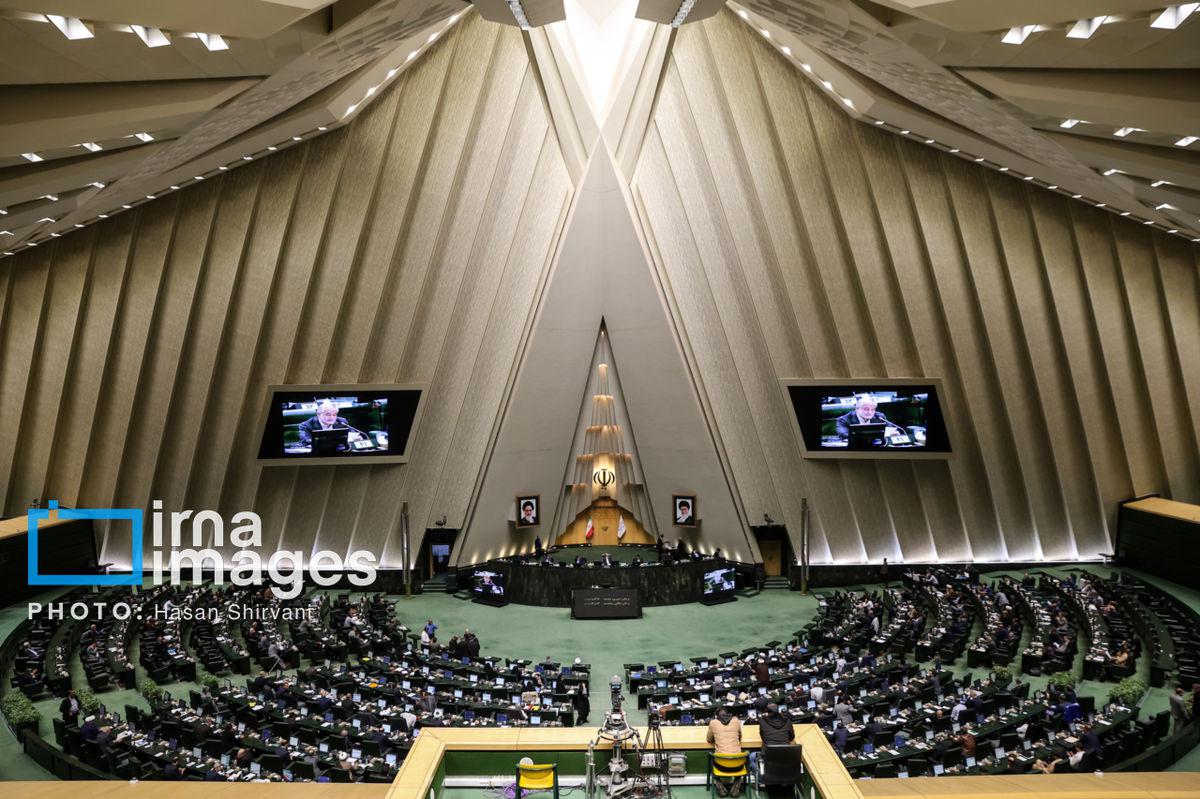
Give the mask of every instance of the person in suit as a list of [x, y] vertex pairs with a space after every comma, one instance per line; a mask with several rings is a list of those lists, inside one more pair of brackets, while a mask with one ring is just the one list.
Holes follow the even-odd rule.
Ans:
[[436, 697], [427, 689], [422, 691], [421, 695], [417, 702], [417, 708], [424, 713], [433, 713], [437, 706]]
[[112, 751], [112, 725], [105, 725], [99, 729], [94, 742], [103, 754], [108, 756]]
[[358, 431], [351, 427], [345, 418], [338, 416], [336, 407], [330, 400], [322, 400], [318, 405], [316, 415], [303, 422], [298, 427], [300, 445], [310, 447], [312, 443], [312, 432], [319, 430], [350, 429], [347, 441], [353, 441], [363, 437]]
[[181, 771], [174, 759], [169, 759], [164, 765], [162, 769], [162, 780], [177, 781], [182, 780], [183, 776]]
[[1083, 727], [1083, 732], [1080, 737], [1080, 744], [1086, 754], [1099, 756], [1102, 750], [1102, 745], [1099, 737], [1095, 732], [1091, 724], [1088, 724]]
[[610, 553], [605, 552], [601, 558], [601, 565], [605, 567], [612, 567], [614, 562]]
[[544, 551], [544, 547], [539, 535], [535, 535], [535, 540], [534, 544], [535, 548], [535, 555], [539, 560], [542, 558]]
[[1169, 698], [1169, 706], [1171, 715], [1174, 720], [1174, 733], [1178, 733], [1190, 720], [1190, 714], [1184, 696], [1184, 692], [1182, 686], [1177, 686]]
[[87, 716], [80, 728], [81, 737], [85, 740], [94, 742], [99, 733], [100, 729], [96, 723], [94, 716]]
[[463, 638], [463, 650], [465, 655], [473, 659], [479, 658], [480, 652], [480, 643], [478, 638], [469, 630], [465, 630]]
[[903, 430], [889, 420], [882, 414], [876, 412], [877, 401], [873, 396], [864, 394], [856, 396], [854, 409], [836, 419], [836, 433], [839, 438], [849, 440], [851, 426], [862, 424], [884, 424], [903, 432]]
[[208, 763], [208, 768], [204, 775], [203, 781], [225, 781], [226, 778], [218, 762], [211, 760]]
[[80, 710], [80, 706], [75, 689], [71, 688], [60, 704], [59, 708], [63, 721], [68, 724], [76, 724]]

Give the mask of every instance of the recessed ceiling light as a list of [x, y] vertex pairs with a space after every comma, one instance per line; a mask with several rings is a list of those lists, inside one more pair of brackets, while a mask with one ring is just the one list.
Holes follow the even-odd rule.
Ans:
[[301, 141], [303, 137], [299, 136], [293, 136], [292, 139], [294, 141]]
[[811, 73], [813, 71], [811, 65], [806, 63], [801, 63], [802, 69], [803, 69], [807, 72]]
[[1032, 25], [1026, 25], [1024, 26], [1018, 26], [1010, 28], [1002, 37], [1002, 42], [1008, 44], [1014, 44], [1018, 45], [1023, 43], [1031, 33], [1035, 30], [1036, 26]]
[[1129, 126], [1123, 127], [1116, 130], [1113, 135], [1117, 137], [1126, 137], [1132, 133], [1141, 131], [1143, 129]]
[[0, 208], [0, 215], [7, 215], [8, 211], [4, 208]]
[[1099, 17], [1087, 18], [1078, 20], [1066, 34], [1067, 38], [1086, 39], [1090, 38], [1093, 34], [1108, 18], [1108, 16], [1097, 16]]
[[94, 37], [94, 33], [83, 21], [76, 17], [63, 16], [51, 14], [45, 14], [46, 18], [70, 40], [90, 39]]
[[1200, 7], [1200, 3], [1193, 2], [1168, 6], [1150, 23], [1150, 27], [1171, 30], [1175, 29]]
[[961, 152], [959, 148], [952, 148], [948, 151], [953, 154]]
[[924, 143], [928, 144], [932, 144], [935, 143], [935, 139], [929, 138], [924, 140]]
[[414, 59], [418, 54], [418, 51], [411, 51], [406, 58], [406, 61], [410, 61]]
[[147, 194], [149, 195], [145, 195], [146, 199], [151, 200], [156, 199], [155, 195], [151, 194]]
[[272, 145], [273, 146], [268, 146], [268, 151], [277, 151], [278, 148], [276, 146]]
[[1096, 203], [1096, 207], [1098, 208], [1102, 208], [1106, 207], [1106, 203]]
[[132, 135], [143, 142], [148, 142], [152, 141], [154, 137], [150, 133], [144, 132], [139, 132]]
[[99, 181], [95, 181], [90, 184], [93, 188], [101, 189], [105, 188], [106, 184]]
[[977, 163], [980, 163], [985, 161], [986, 160], [982, 157], [978, 157], [973, 160]]
[[99, 151], [103, 149], [101, 145], [95, 142], [84, 142], [79, 145], [84, 148], [91, 152], [95, 152]]
[[178, 190], [180, 187], [177, 185], [171, 185], [170, 188], [172, 190]]
[[1071, 118], [1064, 120], [1059, 126], [1062, 128], [1071, 128], [1078, 124], [1082, 120]]
[[398, 68], [390, 68], [386, 76], [387, 79], [391, 79], [398, 72]]
[[785, 45], [780, 49], [784, 54], [790, 57], [792, 54], [790, 47]]
[[1145, 225], [1153, 225], [1155, 221], [1151, 220], [1147, 220], [1142, 223]]
[[1194, 136], [1185, 136], [1175, 142], [1175, 145], [1181, 147], [1187, 147], [1198, 140], [1200, 140], [1200, 137]]
[[851, 108], [855, 107], [854, 106], [853, 101], [849, 98], [843, 98], [843, 103], [847, 106]]
[[348, 106], [344, 114], [343, 113], [343, 118], [347, 117], [354, 112], [357, 108], [359, 104], [352, 104]]
[[1005, 166], [999, 168], [999, 171], [1004, 172], [1005, 172], [1009, 171], [1009, 167]]
[[44, 217], [40, 219], [39, 218], [38, 223], [52, 223], [56, 221], [56, 220], [50, 217]]
[[1048, 184], [1047, 189], [1051, 190], [1055, 190], [1059, 188], [1058, 187], [1055, 183], [1054, 185], [1049, 185]]
[[140, 38], [147, 47], [154, 48], [169, 45], [171, 40], [157, 27], [150, 27], [138, 25], [129, 25], [130, 29]]
[[36, 153], [29, 152], [20, 154], [26, 159], [31, 162], [39, 162], [45, 160], [41, 156]]
[[128, 204], [123, 204], [122, 207], [124, 209], [131, 209], [132, 207], [132, 205]]
[[242, 160], [247, 161], [248, 161], [252, 160], [252, 156], [248, 155], [242, 157]]
[[59, 200], [59, 196], [54, 194], [46, 194], [41, 196], [43, 197], [41, 198], [49, 200], [53, 202], [57, 202]]
[[221, 166], [220, 166], [217, 168], [221, 171], [227, 171], [228, 169], [228, 167], [223, 165]]
[[1156, 188], [1163, 185], [1170, 185], [1170, 181], [1160, 179], [1155, 181], [1151, 183], [1151, 188]]
[[909, 130], [905, 129], [900, 131], [901, 135], [907, 135], [911, 132]]
[[1120, 216], [1125, 217], [1130, 215], [1130, 213], [1129, 211], [1125, 211], [1121, 213]]
[[80, 223], [75, 223], [74, 227], [77, 228], [83, 228], [84, 226], [84, 224]]
[[102, 219], [106, 219], [108, 218], [108, 214], [100, 213], [102, 214], [98, 214], [98, 218]]
[[225, 39], [218, 34], [202, 33], [195, 34], [209, 51], [217, 51], [228, 50], [229, 46]]
[[1082, 195], [1077, 193], [1078, 194], [1073, 194], [1072, 197], [1074, 199], [1078, 199], [1082, 198]]
[[882, 120], [876, 120], [874, 124], [877, 125], [883, 125], [886, 123]]
[[1110, 176], [1117, 173], [1121, 173], [1121, 170], [1114, 168], [1110, 168], [1103, 172], [1103, 176]]
[[738, 11], [738, 15], [744, 20], [748, 18], [748, 16], [747, 12], [743, 9], [739, 9]]
[[1162, 203], [1156, 206], [1155, 210], [1177, 210], [1171, 204], [1167, 203]]
[[197, 175], [198, 176], [194, 176], [194, 180], [197, 181], [203, 181], [205, 178], [203, 176]]
[[1033, 176], [1027, 176], [1023, 179], [1026, 181], [1031, 181], [1034, 179]]
[[317, 130], [320, 131], [326, 131], [328, 127], [324, 126], [318, 126]]

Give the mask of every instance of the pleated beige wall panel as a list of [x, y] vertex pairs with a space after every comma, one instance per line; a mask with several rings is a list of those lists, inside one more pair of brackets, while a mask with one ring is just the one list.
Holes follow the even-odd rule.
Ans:
[[[817, 87], [728, 11], [679, 32], [633, 182], [635, 198], [749, 518], [780, 517], [798, 534], [800, 497], [809, 497], [814, 511], [813, 562], [1093, 558], [1110, 549], [1117, 500], [1150, 491], [1199, 502], [1200, 320], [1195, 246], [851, 119]], [[805, 461], [800, 457], [791, 410], [779, 386], [782, 378], [941, 377], [956, 455], [948, 461]]]
[[[450, 526], [461, 524], [528, 320], [571, 198], [571, 185], [518, 31], [468, 16], [346, 126], [0, 262], [0, 401], [20, 423], [0, 426], [0, 486], [5, 514], [19, 513], [37, 495], [84, 507], [147, 506], [155, 498], [171, 509], [256, 510], [263, 516], [265, 545], [304, 550], [370, 548], [394, 563], [400, 554], [394, 540], [402, 502], [409, 501], [417, 532], [445, 513]], [[256, 459], [266, 385], [289, 382], [421, 382], [430, 387], [411, 462], [403, 466], [261, 467]], [[115, 533], [105, 559], [125, 563], [128, 543]]]

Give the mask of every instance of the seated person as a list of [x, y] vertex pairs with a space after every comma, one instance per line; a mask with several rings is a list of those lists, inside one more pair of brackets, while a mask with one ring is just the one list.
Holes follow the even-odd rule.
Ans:
[[350, 429], [347, 441], [353, 441], [363, 438], [361, 434], [350, 425], [345, 418], [338, 416], [336, 407], [330, 400], [323, 400], [318, 404], [317, 415], [303, 422], [298, 426], [299, 442], [303, 447], [312, 447], [312, 432], [317, 430]]
[[[718, 710], [708, 727], [707, 740], [712, 745], [715, 754], [737, 755], [742, 753], [741, 740], [741, 721], [733, 714], [731, 706], [727, 705]], [[717, 779], [716, 789], [719, 797], [731, 796], [736, 797], [740, 795], [742, 784], [742, 778], [735, 778], [731, 780]]]

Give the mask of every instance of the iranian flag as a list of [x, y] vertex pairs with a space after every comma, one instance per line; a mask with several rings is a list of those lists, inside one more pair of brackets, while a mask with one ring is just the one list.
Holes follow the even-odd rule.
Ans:
[[626, 526], [624, 520], [623, 515], [619, 515], [619, 521], [617, 529], [617, 536], [618, 540], [622, 540], [626, 532]]
[[593, 522], [590, 516], [585, 533], [585, 539], [590, 540], [594, 535], [595, 530]]

